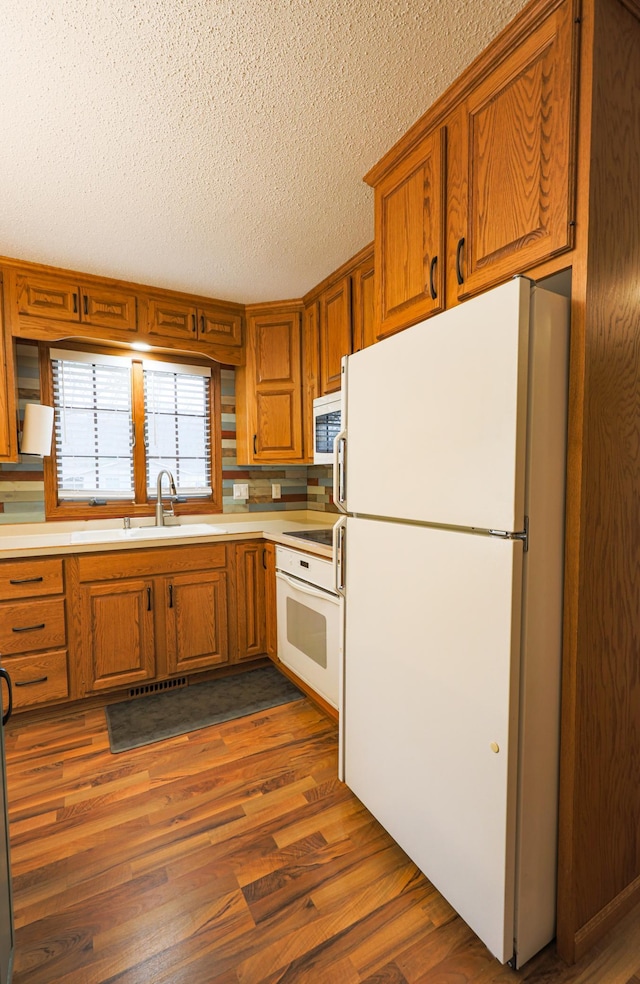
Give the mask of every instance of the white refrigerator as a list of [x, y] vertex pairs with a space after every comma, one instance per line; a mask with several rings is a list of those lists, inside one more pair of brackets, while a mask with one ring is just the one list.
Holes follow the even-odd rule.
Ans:
[[555, 936], [556, 850], [569, 308], [567, 299], [518, 278], [343, 360], [343, 432], [336, 443], [335, 496], [345, 514], [336, 531], [336, 575], [345, 598], [340, 734], [341, 775], [349, 786], [500, 961], [519, 967]]

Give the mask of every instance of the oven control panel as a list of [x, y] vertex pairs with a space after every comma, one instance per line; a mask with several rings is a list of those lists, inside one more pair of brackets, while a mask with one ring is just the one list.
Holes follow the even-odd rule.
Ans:
[[333, 565], [331, 561], [298, 550], [276, 545], [276, 569], [304, 581], [329, 591], [335, 591]]

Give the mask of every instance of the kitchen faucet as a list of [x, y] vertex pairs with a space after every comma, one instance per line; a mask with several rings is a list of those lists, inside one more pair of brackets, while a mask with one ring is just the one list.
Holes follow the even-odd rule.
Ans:
[[162, 501], [162, 479], [165, 474], [168, 478], [169, 482], [169, 491], [171, 496], [176, 497], [177, 493], [174, 477], [170, 471], [166, 469], [161, 469], [157, 476], [157, 490], [156, 513], [156, 526], [164, 526], [165, 516], [174, 516], [172, 503], [165, 513]]

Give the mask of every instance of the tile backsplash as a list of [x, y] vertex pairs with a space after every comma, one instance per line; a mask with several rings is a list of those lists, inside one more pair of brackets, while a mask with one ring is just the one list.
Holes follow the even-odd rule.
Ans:
[[[233, 369], [222, 369], [221, 376], [223, 513], [244, 513], [304, 509], [335, 512], [331, 492], [331, 468], [327, 466], [238, 466], [236, 459], [235, 374]], [[44, 522], [44, 492], [42, 459], [28, 455], [21, 455], [18, 463], [0, 464], [0, 523]], [[40, 401], [38, 358], [37, 345], [19, 342], [17, 349], [18, 394], [20, 420], [22, 420], [26, 403]], [[247, 500], [233, 500], [233, 485], [237, 483], [249, 484], [249, 496]], [[271, 484], [280, 484], [282, 497], [278, 500], [272, 499]]]

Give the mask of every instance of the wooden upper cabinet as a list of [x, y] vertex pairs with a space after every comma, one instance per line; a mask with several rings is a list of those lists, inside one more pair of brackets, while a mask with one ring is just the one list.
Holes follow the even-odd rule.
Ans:
[[300, 463], [303, 458], [302, 435], [302, 392], [300, 308], [296, 305], [296, 310], [268, 311], [263, 314], [254, 311], [248, 317], [246, 364], [237, 371], [236, 403], [237, 409], [237, 455], [239, 463], [266, 463], [274, 461]]
[[165, 339], [172, 339], [192, 342], [196, 340], [224, 346], [238, 347], [242, 345], [242, 316], [239, 309], [202, 305], [198, 303], [198, 299], [191, 300], [166, 296], [152, 296], [148, 298], [146, 326], [147, 333]]
[[353, 352], [358, 351], [376, 342], [375, 323], [375, 299], [374, 260], [372, 252], [370, 257], [361, 263], [352, 274], [352, 322]]
[[76, 323], [92, 327], [129, 331], [135, 331], [137, 327], [137, 299], [135, 294], [94, 284], [82, 284], [78, 282], [39, 275], [35, 273], [22, 274], [16, 274], [15, 289], [19, 319], [39, 319], [47, 321]]
[[516, 19], [495, 44], [490, 47], [365, 177], [375, 190], [376, 337], [381, 338], [511, 277], [528, 271], [573, 247], [574, 175], [577, 66], [575, 0], [543, 4], [539, 12], [531, 8], [525, 18]]
[[351, 276], [345, 276], [322, 292], [319, 301], [319, 332], [320, 342], [321, 396], [339, 390], [341, 385], [341, 358], [353, 352], [351, 306]]
[[137, 302], [136, 295], [94, 286], [80, 288], [81, 306], [80, 319], [82, 323], [97, 327], [111, 328], [128, 330], [135, 330], [137, 326]]
[[[575, 70], [573, 47], [574, 27], [571, 2], [558, 5], [523, 41], [492, 68], [459, 107], [459, 143], [455, 131], [450, 135], [449, 158], [454, 160], [449, 177], [449, 195], [461, 202], [461, 216], [450, 223], [448, 274], [460, 298], [473, 294], [572, 247], [574, 106]], [[463, 165], [455, 170], [459, 160], [467, 163], [466, 174]]]
[[441, 310], [444, 305], [444, 202], [445, 128], [439, 128], [425, 136], [413, 151], [385, 175], [375, 189], [375, 257], [377, 338], [381, 338]]
[[7, 327], [7, 319], [5, 319], [5, 294], [0, 276], [0, 461], [16, 461], [18, 457], [17, 438], [17, 427], [18, 421], [16, 380], [12, 340]]
[[34, 275], [25, 276], [18, 274], [16, 280], [18, 311], [20, 315], [75, 322], [79, 321], [79, 289], [77, 284], [55, 279], [50, 280]]
[[302, 368], [303, 388], [302, 397], [304, 462], [313, 463], [313, 400], [320, 395], [320, 362], [318, 302], [315, 300], [305, 305], [302, 318]]
[[237, 347], [242, 346], [242, 315], [237, 311], [228, 311], [212, 307], [199, 307], [199, 324], [198, 328], [199, 336], [202, 340], [216, 344]]
[[168, 297], [159, 298], [151, 297], [148, 301], [148, 314], [146, 328], [148, 333], [164, 338], [191, 340], [197, 337], [197, 322], [198, 314], [196, 305]]

